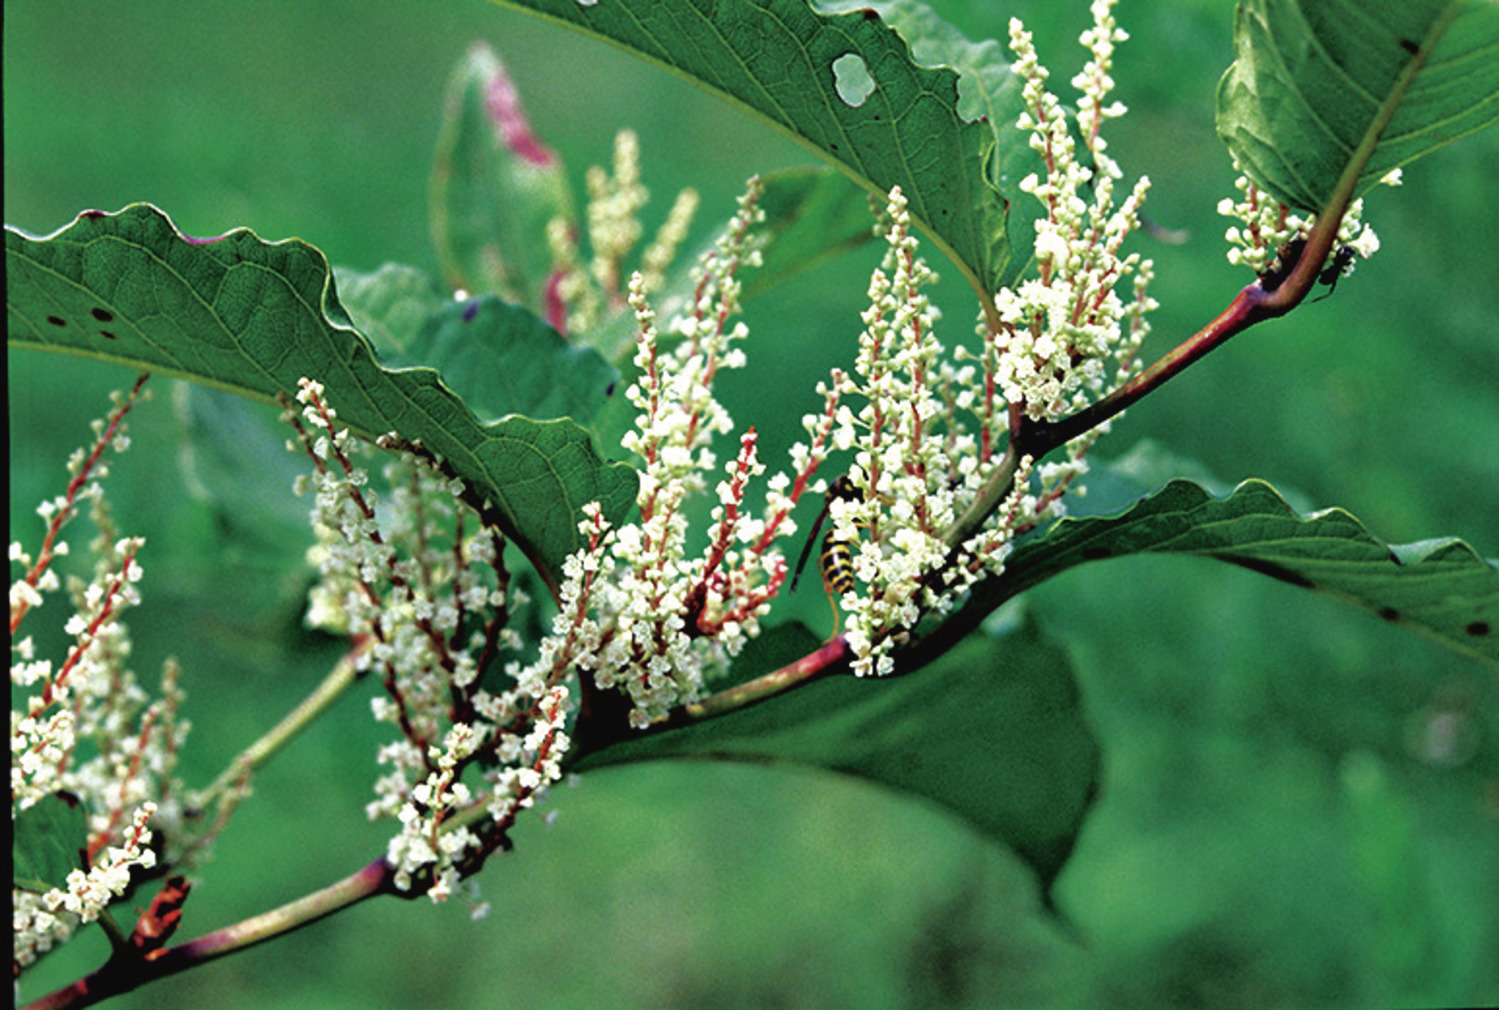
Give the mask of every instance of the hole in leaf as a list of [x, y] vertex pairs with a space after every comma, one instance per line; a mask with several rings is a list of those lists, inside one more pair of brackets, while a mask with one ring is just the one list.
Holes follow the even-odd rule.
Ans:
[[53, 326], [62, 327], [66, 325], [65, 320], [57, 316], [49, 315], [47, 318], [47, 322]]
[[101, 322], [108, 322], [114, 319], [113, 314], [102, 308], [96, 307], [91, 310], [94, 318]]
[[107, 339], [113, 340], [116, 339], [116, 335], [112, 332], [105, 330], [100, 330], [100, 335]]
[[578, 6], [589, 7], [594, 6], [599, 0], [577, 0]]
[[876, 86], [862, 57], [852, 53], [846, 53], [833, 61], [832, 68], [835, 78], [835, 89], [840, 99], [850, 107], [859, 108], [873, 92]]

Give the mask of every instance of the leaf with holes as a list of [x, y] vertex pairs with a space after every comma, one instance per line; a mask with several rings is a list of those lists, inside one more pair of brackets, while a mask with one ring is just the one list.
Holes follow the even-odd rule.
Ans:
[[1235, 61], [1219, 83], [1218, 132], [1247, 174], [1284, 204], [1317, 212], [1328, 200], [1346, 168], [1356, 164], [1359, 177], [1353, 195], [1364, 193], [1388, 172], [1499, 119], [1499, 5], [1489, 0], [1407, 0], [1371, 3], [1360, 0], [1241, 0], [1236, 13]]
[[1013, 277], [1029, 258], [1032, 235], [1027, 225], [1006, 228], [1008, 201], [1024, 196], [1014, 186], [1035, 156], [1011, 126], [1021, 113], [1020, 88], [994, 46], [976, 48], [913, 1], [808, 4], [805, 0], [742, 0], [738, 2], [623, 0], [583, 5], [574, 0], [495, 0], [600, 38], [684, 77], [755, 114], [831, 162], [870, 191], [883, 195], [899, 184], [918, 223], [981, 291], [991, 292]]
[[65, 229], [43, 239], [6, 229], [7, 327], [10, 344], [76, 354], [182, 377], [267, 402], [295, 394], [299, 377], [317, 378], [345, 425], [368, 438], [393, 430], [444, 457], [468, 486], [495, 504], [508, 534], [551, 580], [559, 576], [563, 559], [580, 545], [576, 526], [584, 504], [598, 500], [614, 522], [633, 508], [637, 480], [631, 468], [602, 460], [585, 430], [568, 420], [541, 422], [514, 416], [483, 424], [432, 368], [385, 368], [340, 305], [326, 259], [317, 249], [296, 239], [268, 244], [244, 228], [215, 239], [187, 239], [158, 209], [141, 203], [112, 214], [88, 211]]

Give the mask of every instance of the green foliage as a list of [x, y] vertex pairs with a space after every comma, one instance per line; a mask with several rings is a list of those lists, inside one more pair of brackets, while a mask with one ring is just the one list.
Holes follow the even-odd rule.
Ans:
[[246, 229], [212, 240], [186, 239], [156, 208], [137, 204], [116, 214], [86, 213], [65, 230], [37, 239], [7, 228], [7, 312], [10, 343], [81, 354], [192, 379], [268, 402], [294, 397], [299, 377], [320, 376], [344, 424], [370, 438], [393, 430], [443, 456], [480, 496], [497, 505], [512, 536], [548, 577], [558, 573], [563, 559], [579, 546], [575, 520], [585, 502], [599, 501], [616, 520], [632, 508], [636, 481], [630, 468], [601, 460], [587, 433], [569, 421], [538, 422], [514, 415], [485, 425], [429, 368], [387, 369], [352, 324], [333, 291], [332, 275], [322, 253], [301, 241], [266, 243]]
[[61, 886], [70, 872], [83, 866], [82, 854], [87, 845], [88, 831], [86, 812], [75, 798], [62, 794], [52, 794], [43, 798], [13, 818], [14, 885], [38, 892]]
[[436, 369], [469, 409], [485, 419], [517, 414], [533, 419], [569, 418], [585, 426], [617, 391], [618, 372], [593, 349], [571, 344], [529, 311], [491, 294], [456, 303], [450, 302], [430, 317], [408, 348], [409, 360]]
[[[265, 244], [243, 231], [200, 245], [183, 242], [159, 213], [142, 207], [85, 220], [46, 241], [7, 232], [10, 341], [151, 368], [270, 400], [300, 374], [323, 375], [342, 417], [369, 434], [393, 427], [438, 449], [505, 506], [517, 537], [549, 573], [569, 550], [578, 503], [610, 492], [616, 516], [628, 510], [633, 481], [597, 456], [588, 431], [610, 452], [620, 382], [598, 354], [564, 344], [530, 312], [487, 298], [454, 305], [423, 271], [393, 266], [367, 276], [339, 270], [337, 296], [320, 253], [302, 243]], [[1026, 266], [1033, 200], [1004, 205], [1032, 154], [1006, 132], [1017, 110], [1014, 81], [992, 42], [972, 47], [911, 2], [873, 5], [899, 37], [855, 4], [756, 3], [749, 11], [784, 15], [763, 38], [735, 5], [681, 4], [679, 20], [658, 16], [667, 4], [510, 3], [578, 24], [756, 111], [875, 192], [899, 181], [937, 243], [986, 287]], [[694, 757], [830, 769], [934, 802], [1016, 851], [1050, 889], [1075, 844], [1099, 783], [1098, 745], [1082, 711], [1072, 656], [1092, 649], [1083, 604], [1068, 600], [1067, 652], [1028, 626], [998, 637], [975, 633], [925, 669], [881, 683], [834, 677], [703, 724], [630, 741], [584, 756], [580, 768]], [[1140, 553], [1212, 556], [1373, 610], [1492, 665], [1499, 571], [1463, 542], [1447, 539], [1390, 547], [1342, 509], [1298, 515], [1268, 483], [1250, 480], [1223, 497], [1177, 480], [1131, 504], [1154, 483], [1033, 537], [1011, 559], [1012, 576], [982, 590], [973, 614], [1082, 562]], [[1241, 957], [1248, 927], [1201, 928], [1143, 881], [1180, 883], [1155, 867], [1216, 830], [1226, 839], [1265, 813], [1258, 849], [1273, 848], [1280, 826], [1317, 827], [1327, 798], [1309, 788], [1301, 816], [1278, 806], [1277, 787], [1310, 778], [1302, 768], [1260, 767], [1255, 739], [1176, 719], [1182, 708], [1208, 709], [1221, 685], [1167, 646], [1128, 641], [1083, 679], [1117, 772], [1118, 803], [1160, 781], [1125, 831], [1108, 818], [1095, 830], [1142, 881], [1131, 894], [1164, 936], [1185, 922], [1180, 948], [1153, 948], [1154, 991], [1100, 987], [1093, 993], [1148, 1004], [1180, 966]], [[1223, 79], [1221, 131], [1261, 182], [1298, 206], [1318, 207], [1372, 121], [1367, 108], [1324, 84], [1333, 64], [1319, 64], [1320, 45], [1368, 26], [1355, 14], [1297, 23], [1288, 6], [1240, 4], [1240, 63]], [[483, 99], [501, 72], [486, 51], [475, 48], [452, 81], [431, 206], [444, 279], [525, 301], [537, 292], [537, 217], [519, 220], [510, 194], [539, 192], [567, 217], [561, 170], [527, 177], [495, 135]], [[1487, 122], [1492, 115], [1492, 4], [1443, 7], [1414, 86], [1402, 99], [1389, 71], [1402, 55], [1351, 34], [1334, 51], [1382, 56], [1354, 68], [1395, 117], [1363, 175], [1365, 181]], [[1420, 787], [1363, 758], [1344, 769], [1355, 877], [1378, 907], [1426, 922], [1440, 891], [1404, 871], [1421, 857], [1410, 810], [1423, 800]], [[770, 182], [768, 266], [747, 289], [760, 294], [860, 243], [869, 235], [863, 192], [838, 175], [808, 169]], [[1402, 981], [1381, 997], [1445, 991], [1419, 971], [1437, 944], [1430, 926], [1417, 937], [1376, 914], [1374, 973]], [[558, 839], [576, 858], [559, 860], [539, 900], [572, 894], [576, 917], [592, 912], [608, 882], [570, 883], [598, 852], [597, 839]], [[816, 648], [816, 638], [792, 623], [776, 629], [735, 665], [740, 680]], [[1120, 684], [1115, 657], [1130, 648], [1158, 660], [1139, 667], [1182, 693], [1166, 713], [1118, 715], [1118, 694], [1150, 710], [1155, 682]], [[610, 771], [626, 800], [604, 828], [641, 822], [645, 848], [662, 836], [657, 812], [671, 802]], [[1194, 583], [1185, 579], [1137, 639], [1164, 638], [1176, 611], [1198, 626], [1217, 623]], [[1122, 920], [1111, 870], [1085, 864], [1073, 905], [1097, 907], [1106, 932]], [[872, 69], [877, 90], [857, 108], [840, 97], [831, 60], [851, 52]], [[133, 220], [145, 232], [94, 260], [73, 243]], [[220, 309], [209, 294], [242, 263], [261, 278]], [[1185, 748], [1214, 774], [1165, 778], [1170, 748]], [[1253, 53], [1311, 53], [1299, 73], [1241, 58]], [[1269, 1002], [1295, 985], [1284, 980], [1234, 991], [1245, 1003]], [[1357, 684], [1315, 729], [1354, 717]], [[1417, 668], [1406, 691], [1433, 690], [1442, 664]], [[1330, 132], [1301, 117], [1279, 118], [1302, 97]], [[1242, 861], [1242, 836], [1217, 841], [1229, 863]], [[1372, 736], [1387, 743], [1401, 710], [1383, 715]], [[1414, 20], [1432, 12], [1378, 4], [1374, 11]], [[890, 850], [910, 855], [902, 819]], [[1241, 641], [1242, 652], [1271, 655], [1270, 643]], [[607, 877], [627, 879], [636, 863], [620, 861]], [[495, 267], [498, 246], [524, 254]], [[1253, 757], [1234, 765], [1222, 756], [1237, 747]], [[1177, 815], [1174, 838], [1153, 814]], [[1218, 878], [1200, 891], [1223, 897]]]
[[[761, 117], [823, 157], [878, 195], [898, 185], [907, 193], [913, 216], [979, 289], [990, 291], [1014, 276], [1029, 255], [1013, 256], [1011, 244], [1028, 251], [1031, 234], [1006, 228], [1006, 204], [1020, 195], [1017, 189], [1000, 191], [1001, 161], [1011, 152], [998, 150], [994, 124], [1012, 124], [1020, 112], [1019, 89], [1002, 69], [996, 78], [966, 80], [967, 99], [960, 110], [959, 75], [949, 68], [933, 69], [912, 58], [910, 37], [902, 38], [865, 3], [848, 13], [822, 13], [801, 0], [767, 0], [730, 4], [695, 2], [671, 6], [644, 0], [585, 5], [572, 0], [498, 0], [593, 35], [693, 81]], [[834, 62], [850, 58], [878, 83], [871, 94], [840, 94]], [[937, 43], [947, 56], [956, 35], [947, 33]], [[981, 109], [993, 114], [988, 124], [972, 118]]]
[[1235, 33], [1236, 59], [1221, 81], [1218, 94], [1218, 132], [1250, 177], [1288, 206], [1316, 212], [1328, 201], [1347, 163], [1363, 157], [1354, 194], [1366, 192], [1387, 173], [1499, 119], [1499, 8], [1487, 0], [1422, 0], [1410, 3], [1304, 2], [1297, 0], [1244, 0], [1238, 4]]
[[777, 171], [764, 178], [765, 190], [760, 203], [766, 214], [765, 243], [762, 249], [763, 264], [744, 280], [744, 297], [751, 299], [872, 240], [870, 195], [830, 168], [807, 167]]
[[559, 158], [532, 133], [522, 111], [517, 90], [491, 47], [481, 44], [473, 46], [449, 83], [432, 184], [432, 230], [445, 281], [450, 287], [475, 294], [494, 293], [540, 313], [550, 259], [546, 238], [547, 224], [556, 217], [571, 223], [573, 214], [566, 172]]
[[1098, 785], [1100, 750], [1081, 710], [1081, 700], [1067, 654], [1031, 625], [999, 637], [973, 635], [916, 674], [883, 678], [826, 677], [790, 692], [697, 725], [619, 743], [581, 758], [579, 770], [664, 758], [704, 758], [810, 766], [852, 775], [940, 805], [1019, 854], [1049, 889], [1072, 850]]
[[1499, 569], [1455, 537], [1392, 547], [1369, 532], [1358, 520], [1342, 509], [1328, 509], [1299, 517], [1275, 489], [1262, 481], [1245, 481], [1226, 497], [1215, 497], [1191, 481], [1173, 480], [1119, 515], [1067, 519], [1017, 548], [1006, 574], [979, 592], [973, 606], [982, 613], [1016, 593], [1077, 564], [1143, 552], [1181, 554], [1218, 558], [1369, 610], [1383, 619], [1415, 629], [1466, 655], [1499, 667]]
[[449, 305], [453, 299], [428, 274], [416, 268], [387, 262], [373, 273], [363, 273], [335, 266], [334, 270], [340, 301], [359, 331], [366, 336], [378, 354], [388, 362], [408, 362], [412, 360], [411, 348], [429, 320]]

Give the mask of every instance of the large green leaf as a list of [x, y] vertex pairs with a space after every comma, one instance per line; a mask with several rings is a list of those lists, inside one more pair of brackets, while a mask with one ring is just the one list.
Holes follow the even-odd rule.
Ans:
[[1316, 212], [1326, 203], [1347, 165], [1361, 161], [1355, 195], [1365, 191], [1391, 170], [1499, 119], [1499, 3], [1483, 0], [1239, 0], [1235, 36], [1236, 59], [1219, 84], [1218, 132], [1249, 176], [1287, 205]]
[[579, 770], [664, 758], [701, 758], [809, 766], [851, 775], [939, 804], [1022, 856], [1048, 889], [1069, 856], [1098, 784], [1100, 750], [1083, 714], [1072, 668], [1065, 652], [1028, 625], [1000, 638], [974, 634], [935, 662], [910, 675], [869, 679], [835, 674], [703, 723], [624, 740], [581, 758]]
[[326, 260], [317, 249], [297, 239], [268, 244], [244, 228], [210, 240], [188, 239], [155, 207], [135, 204], [113, 215], [89, 211], [59, 232], [41, 239], [6, 228], [8, 340], [14, 344], [77, 354], [183, 377], [265, 401], [295, 394], [299, 377], [318, 378], [345, 424], [367, 437], [393, 430], [443, 456], [465, 481], [498, 508], [507, 532], [552, 579], [579, 542], [576, 527], [582, 505], [596, 499], [617, 522], [633, 507], [636, 485], [633, 470], [601, 459], [586, 432], [568, 420], [537, 422], [518, 416], [483, 424], [432, 368], [391, 369], [383, 366], [340, 306]]
[[[959, 73], [949, 66], [924, 66], [909, 48], [924, 43], [934, 19], [921, 17], [923, 6], [912, 2], [809, 5], [805, 0], [680, 0], [617, 0], [589, 5], [572, 0], [495, 0], [596, 36], [688, 79], [759, 116], [825, 158], [870, 190], [882, 194], [898, 184], [907, 196], [913, 217], [978, 287], [990, 292], [1011, 275], [1011, 242], [1025, 242], [1027, 260], [1030, 235], [1006, 235], [1006, 200], [995, 180], [1014, 176], [999, 162], [1029, 156], [1028, 147], [997, 146], [994, 122], [1008, 126], [1020, 114], [1019, 89], [995, 84], [1010, 75], [1000, 62], [991, 77], [965, 76], [960, 102]], [[949, 63], [960, 37], [950, 28], [921, 51]], [[989, 123], [976, 118], [980, 111], [992, 115]], [[886, 19], [899, 21], [900, 35]]]
[[[992, 38], [975, 44], [924, 3], [914, 0], [881, 0], [872, 4], [854, 0], [819, 0], [817, 6], [826, 13], [873, 8], [909, 42], [912, 60], [925, 67], [950, 67], [960, 75], [958, 113], [964, 120], [983, 119], [997, 138], [987, 176], [1009, 200], [1005, 230], [1011, 246], [1011, 260], [999, 279], [1008, 284], [1026, 271], [1033, 258], [1035, 222], [1047, 216], [1044, 204], [1019, 190], [1019, 182], [1031, 173], [1044, 176], [1047, 170], [1041, 155], [1030, 147], [1030, 134], [1020, 129], [1017, 122], [1024, 107], [1023, 82], [1010, 68], [1007, 51]], [[1078, 156], [1085, 160], [1090, 157], [1081, 143]]]
[[1189, 554], [1222, 559], [1337, 598], [1417, 631], [1489, 665], [1499, 667], [1499, 566], [1480, 557], [1467, 543], [1451, 538], [1401, 545], [1387, 545], [1343, 509], [1327, 509], [1303, 516], [1294, 511], [1274, 488], [1259, 480], [1244, 481], [1227, 496], [1215, 497], [1193, 482], [1175, 479], [1120, 514], [1062, 520], [1043, 535], [1021, 544], [1009, 559], [1005, 576], [981, 587], [970, 607], [972, 616], [988, 612], [1001, 601], [1076, 564], [1138, 553]]
[[559, 157], [536, 136], [522, 111], [517, 90], [496, 53], [484, 43], [473, 45], [449, 82], [432, 181], [431, 214], [434, 241], [448, 287], [475, 294], [492, 293], [544, 313], [543, 296], [552, 260], [545, 231], [553, 217], [572, 221], [572, 201], [565, 170]]

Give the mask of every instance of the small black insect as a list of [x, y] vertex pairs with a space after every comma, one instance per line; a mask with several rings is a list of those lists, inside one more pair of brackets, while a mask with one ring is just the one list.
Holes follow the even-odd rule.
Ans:
[[1313, 301], [1318, 301], [1331, 295], [1335, 289], [1339, 280], [1348, 272], [1352, 266], [1357, 254], [1353, 247], [1346, 245], [1342, 245], [1337, 250], [1331, 260], [1318, 275], [1318, 282], [1328, 287], [1328, 291]]
[[[1259, 275], [1262, 289], [1268, 293], [1277, 290], [1293, 271], [1305, 248], [1306, 242], [1300, 237], [1286, 243], [1279, 249], [1273, 267]], [[1348, 272], [1357, 254], [1353, 247], [1345, 245], [1339, 247], [1331, 259], [1318, 275], [1317, 282], [1328, 287], [1328, 291], [1314, 301], [1330, 296], [1341, 278]]]

